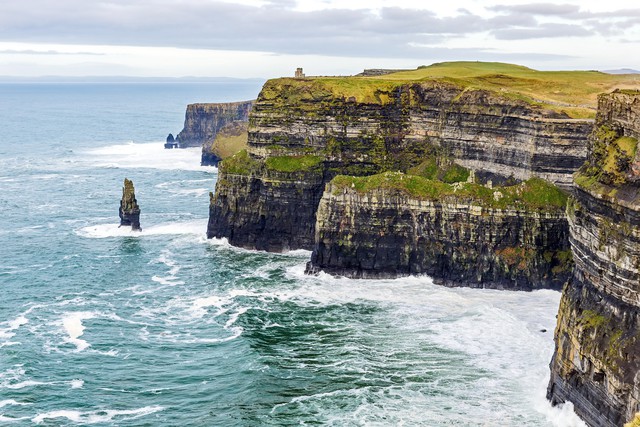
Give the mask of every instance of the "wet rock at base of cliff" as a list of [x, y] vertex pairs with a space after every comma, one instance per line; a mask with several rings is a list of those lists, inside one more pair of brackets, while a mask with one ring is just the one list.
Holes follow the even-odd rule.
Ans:
[[135, 231], [141, 231], [139, 216], [140, 216], [140, 209], [137, 203], [133, 182], [125, 178], [124, 180], [123, 193], [119, 210], [120, 226], [131, 226], [131, 229]]

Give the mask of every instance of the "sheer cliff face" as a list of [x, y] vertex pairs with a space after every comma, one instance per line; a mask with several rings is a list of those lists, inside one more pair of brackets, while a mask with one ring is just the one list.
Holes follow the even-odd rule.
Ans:
[[[251, 114], [250, 120], [247, 159], [263, 166], [232, 172], [221, 169], [215, 196], [211, 199], [209, 237], [227, 237], [233, 245], [271, 250], [303, 248], [312, 250], [315, 228], [315, 213], [325, 185], [337, 174], [361, 176], [387, 171], [405, 171], [421, 162], [429, 146], [443, 149], [458, 162], [483, 172], [493, 180], [512, 176], [518, 179], [539, 176], [563, 185], [569, 185], [570, 175], [586, 157], [585, 138], [593, 123], [583, 120], [570, 120], [558, 113], [515, 99], [503, 97], [498, 94], [435, 81], [401, 85], [382, 82], [373, 89], [369, 81], [354, 79], [348, 91], [354, 95], [342, 95], [340, 86], [332, 86], [322, 79], [277, 79], [266, 83]], [[298, 159], [318, 158], [317, 171], [307, 180], [304, 162], [296, 164]], [[285, 189], [293, 179], [297, 182], [289, 191]], [[275, 177], [270, 171], [282, 172]], [[288, 167], [278, 169], [283, 162]]]
[[640, 134], [640, 92], [616, 92], [600, 97], [596, 127], [590, 145], [589, 158], [576, 177], [576, 195], [568, 206], [571, 246], [574, 254], [575, 268], [572, 279], [563, 291], [556, 332], [556, 349], [552, 363], [548, 397], [555, 403], [569, 400], [574, 403], [576, 412], [591, 426], [619, 426], [628, 421], [640, 410], [640, 183], [637, 178], [640, 165], [637, 149], [637, 139]]
[[254, 101], [243, 101], [245, 102], [221, 103], [201, 103], [188, 105], [185, 116], [184, 129], [175, 137], [181, 147], [197, 147], [201, 146], [207, 142], [214, 140], [219, 130], [227, 124], [234, 121], [247, 121]]
[[[572, 265], [568, 241], [568, 229], [562, 204], [565, 198], [558, 190], [549, 186], [548, 190], [557, 192], [558, 202], [555, 206], [544, 201], [541, 206], [534, 207], [516, 203], [499, 203], [507, 191], [515, 193], [528, 191], [526, 183], [512, 188], [492, 191], [488, 190], [489, 201], [465, 193], [465, 189], [478, 190], [469, 184], [457, 185], [452, 194], [433, 197], [421, 197], [407, 193], [404, 188], [379, 188], [361, 191], [345, 182], [339, 185], [334, 180], [327, 188], [321, 200], [317, 216], [316, 243], [307, 271], [311, 272], [319, 270], [349, 277], [394, 277], [411, 274], [428, 274], [436, 283], [452, 286], [464, 286], [519, 290], [530, 290], [538, 288], [560, 288], [569, 277]], [[415, 188], [418, 179], [399, 174], [399, 179], [406, 181], [414, 179], [416, 183], [408, 183], [407, 188]]]

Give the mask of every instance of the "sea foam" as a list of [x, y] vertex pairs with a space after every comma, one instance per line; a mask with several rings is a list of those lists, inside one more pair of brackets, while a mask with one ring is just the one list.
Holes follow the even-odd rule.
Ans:
[[88, 424], [105, 423], [115, 421], [114, 418], [118, 420], [129, 420], [138, 418], [164, 410], [163, 406], [147, 406], [142, 408], [130, 410], [112, 410], [112, 409], [83, 412], [75, 410], [60, 410], [52, 411], [37, 415], [31, 420], [38, 425], [46, 420], [65, 418], [72, 422], [79, 423]]
[[162, 142], [142, 143], [131, 143], [117, 144], [93, 149], [86, 152], [86, 161], [97, 167], [116, 168], [149, 168], [165, 170], [175, 170], [217, 172], [217, 168], [200, 166], [201, 149], [197, 147], [191, 148], [169, 150], [165, 149]]
[[77, 351], [82, 351], [91, 345], [88, 342], [79, 338], [84, 333], [85, 327], [82, 323], [82, 321], [94, 318], [96, 314], [92, 312], [72, 312], [64, 315], [62, 319], [62, 325], [68, 336], [66, 341], [76, 345]]
[[143, 231], [133, 231], [130, 227], [124, 226], [121, 227], [117, 224], [112, 223], [108, 224], [101, 224], [84, 227], [76, 230], [76, 234], [82, 237], [89, 238], [135, 237], [142, 238], [146, 236], [169, 235], [205, 235], [208, 219], [198, 219], [188, 221], [154, 225], [147, 227], [143, 226]]

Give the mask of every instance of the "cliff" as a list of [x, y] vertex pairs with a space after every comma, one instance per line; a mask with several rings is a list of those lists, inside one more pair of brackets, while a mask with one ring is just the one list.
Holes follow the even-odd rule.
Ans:
[[570, 229], [570, 240], [575, 262], [573, 276], [563, 292], [555, 335], [556, 349], [551, 365], [551, 378], [547, 396], [554, 404], [568, 400], [574, 403], [575, 411], [591, 426], [619, 426], [632, 419], [640, 407], [640, 183], [640, 159], [637, 146], [640, 129], [640, 92], [618, 91], [600, 97], [595, 129], [590, 141], [588, 160], [575, 176], [576, 192], [567, 209]]
[[222, 127], [231, 122], [236, 121], [247, 121], [248, 117], [253, 105], [254, 101], [246, 101], [242, 102], [222, 103], [200, 103], [188, 105], [186, 110], [184, 126], [175, 139], [181, 148], [200, 146], [209, 141], [213, 141], [216, 135]]
[[204, 143], [202, 149], [201, 165], [206, 166], [217, 166], [220, 161], [226, 158], [230, 157], [247, 148], [248, 132], [248, 122], [238, 121], [234, 121], [227, 124], [221, 128], [213, 140], [209, 140]]
[[568, 239], [568, 228], [564, 213], [566, 194], [539, 178], [510, 187], [491, 189], [476, 184], [460, 183], [451, 185], [414, 176], [390, 172], [385, 174], [362, 178], [338, 176], [327, 186], [318, 208], [314, 251], [306, 269], [308, 273], [319, 271], [350, 277], [395, 277], [411, 274], [428, 274], [437, 283], [446, 285], [521, 290], [541, 288], [560, 288], [568, 280], [572, 265]]
[[[589, 78], [600, 79], [600, 73], [570, 74], [545, 73], [505, 64], [462, 63], [447, 67], [442, 76], [442, 65], [418, 69], [413, 73], [398, 73], [375, 77], [283, 79], [270, 80], [264, 85], [250, 117], [247, 152], [232, 161], [236, 166], [244, 162], [256, 167], [221, 168], [215, 194], [211, 199], [208, 237], [227, 237], [231, 244], [255, 249], [280, 250], [313, 247], [317, 207], [326, 184], [337, 175], [365, 176], [390, 171], [406, 172], [422, 163], [434, 149], [455, 160], [455, 164], [471, 169], [478, 182], [511, 183], [535, 177], [543, 178], [564, 187], [571, 186], [571, 175], [586, 158], [586, 138], [592, 128]], [[559, 84], [585, 94], [568, 98], [552, 98]], [[310, 157], [318, 159], [310, 176], [299, 162]], [[269, 167], [269, 163], [286, 163], [291, 168], [277, 171]], [[531, 82], [538, 82], [539, 89], [534, 94], [522, 90], [535, 85]]]
[[140, 209], [137, 203], [133, 182], [125, 178], [123, 188], [123, 193], [119, 210], [120, 226], [131, 226], [131, 229], [135, 231], [141, 231], [139, 216], [140, 216]]

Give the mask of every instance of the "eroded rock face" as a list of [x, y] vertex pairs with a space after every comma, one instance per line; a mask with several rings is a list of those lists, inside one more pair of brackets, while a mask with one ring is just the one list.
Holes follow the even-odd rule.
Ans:
[[307, 273], [322, 271], [332, 274], [356, 278], [390, 278], [412, 274], [428, 274], [437, 283], [449, 286], [463, 286], [518, 290], [530, 290], [544, 288], [560, 289], [570, 274], [572, 265], [568, 239], [568, 228], [562, 206], [537, 209], [514, 205], [508, 208], [490, 207], [481, 201], [453, 196], [438, 197], [434, 200], [424, 200], [393, 189], [378, 189], [362, 192], [348, 186], [332, 184], [328, 185], [320, 203], [317, 216], [315, 245], [311, 260], [307, 266]]
[[124, 180], [123, 193], [119, 210], [120, 226], [131, 226], [131, 229], [135, 231], [141, 231], [139, 216], [140, 216], [140, 209], [137, 203], [133, 182], [125, 178]]
[[176, 136], [176, 140], [181, 148], [190, 147], [199, 147], [209, 141], [213, 141], [220, 129], [228, 123], [235, 121], [247, 121], [251, 110], [255, 101], [242, 101], [244, 102], [220, 103], [204, 103], [188, 104], [186, 112], [183, 130]]
[[[437, 81], [402, 85], [388, 90], [381, 88], [364, 100], [338, 96], [314, 79], [279, 79], [266, 82], [251, 114], [248, 139], [248, 159], [265, 162], [275, 159], [315, 156], [321, 160], [321, 183], [296, 176], [297, 183], [285, 194], [270, 177], [259, 172], [249, 175], [221, 170], [215, 196], [212, 200], [208, 236], [229, 237], [231, 242], [242, 241], [243, 246], [259, 248], [258, 241], [281, 242], [270, 246], [311, 249], [315, 230], [315, 212], [325, 184], [338, 174], [361, 176], [387, 171], [405, 171], [421, 162], [429, 146], [445, 149], [458, 163], [476, 170], [478, 176], [524, 179], [539, 176], [566, 187], [570, 185], [572, 172], [583, 162], [586, 155], [586, 137], [594, 125], [588, 120], [571, 120], [562, 114], [514, 99], [509, 99], [487, 91], [475, 90]], [[291, 246], [287, 231], [293, 221], [303, 223], [298, 226], [305, 235], [295, 239], [300, 245]], [[284, 206], [305, 206], [306, 216], [290, 215], [286, 208], [281, 208], [280, 198], [287, 201]], [[262, 217], [267, 218], [272, 227], [261, 227]], [[225, 212], [223, 221], [214, 217]], [[243, 230], [251, 230], [251, 234], [243, 236]]]
[[570, 229], [570, 240], [575, 262], [573, 277], [563, 291], [555, 336], [556, 348], [551, 365], [551, 379], [548, 390], [548, 398], [557, 403], [569, 400], [574, 403], [575, 411], [591, 426], [620, 426], [633, 418], [640, 409], [640, 185], [633, 175], [639, 165], [637, 155], [629, 165], [628, 159], [637, 148], [637, 137], [640, 133], [640, 92], [615, 92], [600, 97], [596, 128], [590, 146], [589, 158], [576, 177], [576, 193], [567, 210]]

